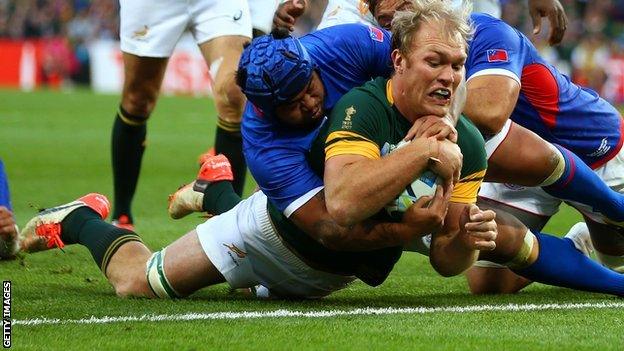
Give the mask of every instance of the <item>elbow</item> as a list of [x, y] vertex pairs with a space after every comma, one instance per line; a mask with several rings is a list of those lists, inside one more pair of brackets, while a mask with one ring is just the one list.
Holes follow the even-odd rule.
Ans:
[[338, 200], [331, 201], [327, 198], [327, 209], [328, 213], [334, 222], [339, 225], [345, 227], [352, 226], [358, 222], [358, 218], [356, 218], [354, 209], [355, 207], [350, 204], [346, 201], [342, 201]]

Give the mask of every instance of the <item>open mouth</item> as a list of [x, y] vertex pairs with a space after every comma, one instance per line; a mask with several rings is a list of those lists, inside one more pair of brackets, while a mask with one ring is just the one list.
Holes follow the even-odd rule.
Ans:
[[446, 104], [450, 102], [451, 96], [452, 95], [450, 90], [445, 88], [438, 88], [429, 94], [429, 96], [433, 98], [439, 102], [443, 104]]

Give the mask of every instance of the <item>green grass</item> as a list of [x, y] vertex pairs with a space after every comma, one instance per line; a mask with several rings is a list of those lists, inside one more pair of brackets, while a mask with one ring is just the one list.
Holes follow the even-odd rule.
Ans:
[[[347, 349], [534, 350], [621, 350], [624, 346], [621, 330], [622, 308], [512, 312], [441, 313], [317, 318], [275, 318], [170, 322], [135, 322], [87, 325], [14, 326], [13, 343], [15, 349], [179, 349], [183, 350], [242, 349]], [[303, 311], [336, 309], [347, 310], [364, 307], [422, 307], [518, 304], [536, 303], [618, 302], [615, 298], [534, 284], [519, 294], [504, 296], [470, 296], [463, 276], [445, 279], [436, 275], [423, 257], [409, 253], [404, 255], [386, 283], [375, 289], [359, 283], [319, 301], [259, 301], [241, 296], [231, 296], [224, 285], [202, 290], [188, 299], [175, 301], [117, 298], [84, 247], [72, 246], [64, 252], [57, 250], [26, 256], [21, 260], [0, 262], [0, 279], [13, 281], [13, 318], [19, 320], [42, 317], [68, 319], [108, 316], [139, 316], [145, 314], [179, 314], [191, 312], [268, 311], [283, 309]], [[11, 187], [16, 218], [22, 226], [35, 212], [35, 207], [46, 207], [69, 201], [87, 192], [96, 191], [112, 195], [109, 142], [110, 132], [118, 98], [81, 91], [66, 93], [44, 91], [32, 93], [0, 91], [0, 154], [6, 165]], [[195, 176], [197, 155], [212, 144], [214, 131], [214, 108], [209, 99], [163, 97], [149, 123], [148, 144], [134, 207], [137, 230], [151, 248], [161, 248], [202, 221], [197, 217], [172, 222], [166, 215], [167, 194]], [[579, 217], [567, 207], [549, 225], [549, 232], [564, 233]]]

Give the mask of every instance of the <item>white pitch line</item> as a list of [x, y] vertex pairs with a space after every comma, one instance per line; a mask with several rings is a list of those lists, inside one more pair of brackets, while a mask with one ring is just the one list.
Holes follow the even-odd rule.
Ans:
[[463, 313], [469, 313], [489, 311], [510, 311], [514, 312], [521, 311], [562, 310], [591, 309], [624, 308], [624, 302], [603, 302], [601, 303], [537, 304], [478, 305], [466, 306], [395, 308], [364, 308], [349, 310], [333, 310], [299, 311], [281, 309], [272, 311], [215, 312], [211, 313], [195, 313], [154, 315], [146, 314], [139, 316], [109, 316], [99, 317], [93, 316], [82, 319], [57, 319], [41, 318], [18, 320], [13, 320], [13, 325], [35, 326], [40, 325], [89, 324], [99, 324], [133, 322], [191, 321], [204, 320], [247, 319], [292, 317], [315, 318], [322, 318], [342, 316], [392, 315], [397, 314]]

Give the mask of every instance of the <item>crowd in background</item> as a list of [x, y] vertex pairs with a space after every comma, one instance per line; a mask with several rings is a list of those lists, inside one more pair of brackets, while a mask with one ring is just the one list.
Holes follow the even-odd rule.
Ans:
[[[568, 14], [569, 24], [562, 44], [555, 47], [549, 47], [546, 42], [547, 26], [542, 36], [532, 37], [535, 43], [545, 57], [562, 71], [569, 75], [574, 81], [597, 90], [612, 101], [618, 103], [624, 103], [624, 0], [560, 0]], [[0, 39], [11, 40], [46, 38], [63, 38], [71, 49], [66, 51], [57, 48], [56, 54], [60, 57], [55, 67], [74, 82], [88, 84], [89, 80], [89, 62], [88, 45], [91, 41], [99, 39], [117, 39], [119, 34], [119, 0], [0, 0]], [[503, 0], [503, 19], [525, 33], [530, 33], [532, 28], [531, 20], [528, 13], [526, 0]], [[298, 32], [302, 33], [314, 28], [324, 8], [325, 1], [313, 1], [307, 15], [300, 20]]]

